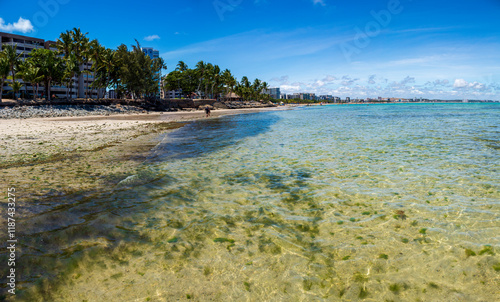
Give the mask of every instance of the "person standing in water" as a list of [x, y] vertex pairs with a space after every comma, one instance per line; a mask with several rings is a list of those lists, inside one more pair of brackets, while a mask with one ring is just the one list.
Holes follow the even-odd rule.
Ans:
[[211, 111], [209, 107], [207, 105], [205, 108], [206, 117], [210, 117]]

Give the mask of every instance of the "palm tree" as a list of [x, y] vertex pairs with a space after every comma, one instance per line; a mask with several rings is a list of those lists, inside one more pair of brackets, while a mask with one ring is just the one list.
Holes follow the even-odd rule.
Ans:
[[16, 77], [16, 71], [21, 61], [21, 57], [23, 53], [23, 52], [19, 54], [17, 52], [17, 46], [7, 45], [6, 44], [3, 51], [9, 65], [9, 69], [11, 73], [12, 82], [13, 81], [15, 81]]
[[52, 51], [48, 49], [36, 49], [31, 52], [31, 56], [30, 61], [32, 61], [35, 66], [40, 68], [40, 74], [45, 85], [45, 92], [47, 96], [47, 100], [51, 100], [50, 86], [54, 83], [58, 83], [62, 81], [64, 74], [65, 69], [63, 59], [58, 56]]
[[[99, 41], [95, 39], [91, 41], [90, 41], [88, 45], [88, 52], [87, 50], [88, 58], [91, 60], [92, 64], [91, 69], [94, 74], [94, 78], [95, 78], [95, 74], [98, 67], [101, 62], [104, 50], [104, 47], [100, 45]], [[97, 94], [97, 97], [99, 97], [99, 94]], [[88, 77], [87, 75], [87, 79], [88, 81]]]
[[[38, 94], [38, 84], [42, 81], [43, 77], [43, 75], [41, 75], [40, 68], [40, 67], [35, 66], [29, 59], [25, 61], [23, 73], [23, 81], [25, 81], [25, 83], [30, 83], [32, 87], [33, 97], [34, 101], [36, 98], [36, 94]], [[35, 92], [35, 85], [36, 83], [37, 91], [35, 95]]]
[[224, 94], [226, 95], [229, 93], [230, 97], [232, 93], [236, 84], [236, 80], [231, 73], [229, 69], [225, 69], [222, 74], [222, 81], [225, 88]]
[[59, 53], [63, 54], [65, 59], [67, 59], [73, 51], [73, 45], [72, 34], [71, 32], [67, 30], [66, 32], [60, 34], [60, 36], [57, 40], [56, 42], [56, 46], [59, 52]]
[[258, 101], [260, 98], [260, 94], [262, 91], [261, 82], [259, 79], [255, 79], [252, 85], [252, 96], [255, 101]]
[[2, 52], [0, 52], [0, 103], [2, 100], [3, 86], [7, 77], [9, 76], [10, 68], [9, 62], [5, 56], [5, 54], [2, 50]]
[[[84, 69], [82, 65], [85, 59], [85, 53], [89, 39], [85, 36], [89, 33], [82, 33], [80, 29], [74, 28], [70, 33], [72, 44], [71, 50], [74, 54], [79, 67], [79, 70], [76, 75], [79, 77]], [[78, 98], [80, 95], [80, 85], [78, 85]]]
[[18, 98], [17, 93], [19, 92], [23, 85], [21, 82], [13, 80], [10, 84], [8, 85], [12, 87], [14, 93], [14, 97], [17, 99]]
[[[215, 95], [215, 98], [217, 98], [217, 94], [218, 95], [221, 83], [221, 77], [220, 68], [218, 65], [214, 65], [212, 71], [212, 76], [211, 81], [212, 79], [211, 90], [211, 98], [213, 99]], [[214, 87], [215, 89], [215, 94], [214, 91]]]
[[116, 75], [116, 66], [115, 53], [112, 49], [103, 48], [100, 55], [100, 59], [98, 62], [94, 62], [93, 68], [94, 70], [94, 83], [100, 88], [107, 88], [115, 81], [114, 79]]
[[[72, 94], [73, 83], [75, 75], [80, 71], [79, 67], [75, 54], [71, 53], [70, 53], [68, 57], [64, 59], [65, 67], [64, 77], [67, 89], [67, 95], [68, 99], [71, 98]], [[69, 90], [69, 95], [68, 93]]]
[[25, 59], [25, 61], [21, 61], [18, 66], [19, 69], [17, 74], [19, 78], [23, 80], [23, 82], [25, 89], [25, 96], [26, 96], [28, 92], [27, 91], [28, 83], [30, 83], [29, 76], [29, 68], [28, 63]]
[[177, 65], [176, 71], [177, 70], [181, 72], [183, 72], [187, 70], [188, 68], [187, 64], [185, 62], [181, 61], [179, 61]]
[[56, 44], [59, 53], [63, 54], [67, 69], [65, 75], [67, 87], [66, 91], [68, 99], [72, 92], [72, 84], [74, 75], [79, 73], [79, 69], [78, 62], [76, 62], [76, 56], [73, 51], [74, 46], [72, 36], [72, 32], [68, 30], [65, 32], [61, 33], [59, 38], [57, 39]]
[[[261, 86], [262, 90], [262, 91], [266, 91], [270, 88], [269, 87], [267, 82], [262, 82]], [[270, 98], [270, 94], [269, 93], [265, 93], [264, 95], [264, 99], [267, 100], [271, 99]]]
[[243, 99], [244, 100], [248, 100], [248, 99], [251, 95], [251, 85], [247, 77], [243, 75], [242, 79], [237, 87], [238, 91], [238, 95], [240, 95]]
[[201, 96], [201, 86], [204, 79], [205, 74], [206, 64], [202, 61], [200, 61], [196, 64], [197, 76], [199, 80], [197, 91]]

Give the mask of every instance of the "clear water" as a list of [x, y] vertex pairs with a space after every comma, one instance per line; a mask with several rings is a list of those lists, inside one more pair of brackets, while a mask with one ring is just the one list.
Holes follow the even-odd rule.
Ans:
[[166, 136], [154, 150], [150, 159], [117, 187], [91, 196], [83, 196], [76, 206], [58, 209], [40, 216], [38, 228], [27, 236], [22, 263], [30, 263], [24, 296], [31, 301], [173, 301], [189, 299], [219, 301], [349, 301], [365, 299], [369, 301], [500, 301], [500, 104], [398, 104], [307, 107], [295, 110], [233, 116], [194, 122]]

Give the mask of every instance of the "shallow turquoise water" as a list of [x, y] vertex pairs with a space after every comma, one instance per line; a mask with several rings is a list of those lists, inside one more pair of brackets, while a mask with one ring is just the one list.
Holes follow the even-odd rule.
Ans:
[[34, 299], [61, 301], [166, 301], [187, 299], [224, 301], [239, 300], [329, 301], [346, 300], [492, 301], [498, 298], [500, 283], [500, 155], [500, 104], [393, 104], [389, 105], [353, 105], [310, 107], [293, 110], [231, 116], [192, 123], [167, 135], [153, 151], [150, 159], [112, 190], [83, 198], [80, 204], [64, 211], [64, 218], [32, 237], [45, 239], [46, 244], [31, 259], [57, 258], [58, 263], [49, 280], [40, 283], [27, 294]]

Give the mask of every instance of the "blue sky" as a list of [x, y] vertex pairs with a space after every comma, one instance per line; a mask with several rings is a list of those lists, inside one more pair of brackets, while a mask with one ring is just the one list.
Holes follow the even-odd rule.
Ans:
[[398, 0], [343, 1], [339, 0], [307, 0], [285, 1], [263, 0], [239, 0], [129, 1], [24, 0], [26, 1], [0, 1], [0, 30], [54, 41], [61, 32], [74, 27], [79, 27], [107, 47], [114, 48], [121, 44], [132, 45], [135, 38], [144, 46], [156, 47], [167, 63], [168, 71], [172, 71], [180, 59], [192, 67], [201, 59], [229, 69], [239, 78], [245, 75], [252, 79], [257, 77], [267, 82], [273, 87], [281, 87], [282, 92], [313, 92], [317, 94], [331, 94], [343, 97], [413, 97], [455, 99], [500, 99], [500, 0], [456, 1]]

